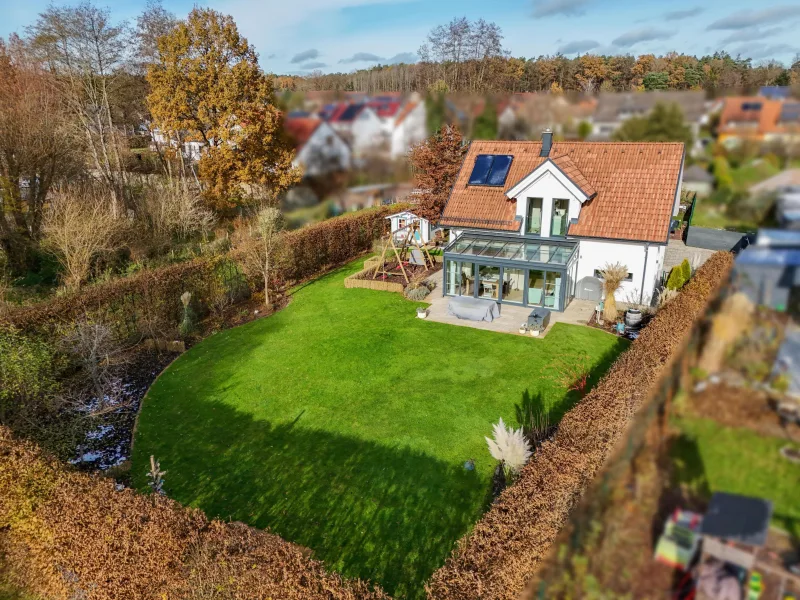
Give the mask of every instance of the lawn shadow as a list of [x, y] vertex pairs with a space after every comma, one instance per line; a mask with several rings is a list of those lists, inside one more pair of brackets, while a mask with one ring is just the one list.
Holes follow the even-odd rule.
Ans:
[[[274, 425], [220, 403], [203, 402], [198, 410], [213, 417], [213, 428], [205, 420], [191, 419], [181, 421], [181, 443], [192, 451], [177, 451], [173, 442], [161, 439], [140, 439], [137, 446], [155, 454], [167, 472], [165, 490], [175, 500], [202, 508], [207, 514], [225, 519], [240, 520], [260, 528], [267, 528], [291, 541], [314, 550], [314, 556], [346, 576], [373, 580], [398, 599], [424, 597], [423, 583], [442, 564], [456, 542], [478, 518], [489, 482], [473, 471], [439, 461], [427, 455], [404, 448], [391, 448], [359, 439], [303, 428], [302, 412], [290, 423]], [[145, 485], [143, 474], [137, 473], [139, 487]], [[178, 419], [178, 415], [164, 415], [167, 419]]]

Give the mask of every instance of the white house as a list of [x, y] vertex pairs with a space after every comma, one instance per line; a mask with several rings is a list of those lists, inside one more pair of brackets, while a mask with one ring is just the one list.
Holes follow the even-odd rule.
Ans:
[[350, 169], [352, 160], [351, 150], [347, 144], [327, 122], [313, 117], [290, 117], [284, 120], [284, 128], [295, 145], [296, 154], [293, 162], [294, 166], [302, 166], [306, 175], [311, 176], [321, 175]]
[[545, 132], [541, 142], [476, 141], [471, 144], [438, 226], [450, 227], [450, 242], [445, 249], [444, 294], [491, 298], [499, 302], [563, 310], [575, 296], [596, 300], [588, 290], [596, 290], [601, 271], [607, 264], [619, 262], [627, 267], [628, 276], [614, 296], [621, 302], [650, 304], [660, 283], [672, 217], [678, 213], [685, 147], [678, 143], [553, 142], [551, 132]]
[[376, 112], [365, 103], [355, 104], [340, 103], [334, 106], [330, 112], [323, 113], [323, 117], [330, 125], [350, 146], [354, 156], [359, 157], [387, 145], [388, 139], [384, 126]]
[[406, 236], [410, 227], [417, 226], [414, 236], [417, 243], [426, 244], [431, 240], [431, 229], [429, 220], [420, 217], [410, 211], [403, 211], [384, 217], [390, 221], [390, 230], [395, 236], [398, 241], [402, 241]]
[[390, 134], [391, 158], [398, 158], [406, 155], [412, 146], [424, 140], [427, 136], [426, 111], [424, 102], [408, 102], [398, 114]]

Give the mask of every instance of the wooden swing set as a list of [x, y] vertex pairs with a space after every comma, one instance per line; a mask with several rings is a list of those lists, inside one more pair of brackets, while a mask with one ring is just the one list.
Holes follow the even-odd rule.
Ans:
[[[372, 279], [377, 279], [380, 274], [383, 280], [395, 276], [402, 276], [406, 284], [411, 283], [405, 267], [410, 265], [423, 267], [427, 270], [434, 268], [435, 263], [428, 250], [428, 244], [422, 243], [419, 222], [415, 221], [401, 228], [387, 234], [382, 239], [383, 247], [379, 263], [375, 269]], [[397, 260], [397, 266], [390, 269], [387, 260], [387, 253], [391, 256], [390, 251]]]

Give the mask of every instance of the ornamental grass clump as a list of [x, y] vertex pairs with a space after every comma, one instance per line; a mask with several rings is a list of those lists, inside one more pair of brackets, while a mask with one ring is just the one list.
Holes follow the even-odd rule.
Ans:
[[532, 454], [530, 446], [521, 428], [515, 429], [506, 426], [501, 417], [499, 422], [493, 425], [493, 439], [485, 437], [491, 456], [501, 463], [507, 479], [513, 479], [517, 476]]
[[615, 296], [616, 291], [620, 288], [621, 284], [628, 276], [628, 267], [618, 262], [613, 264], [607, 263], [601, 273], [604, 283], [605, 300], [603, 318], [614, 323], [617, 317], [617, 308]]
[[181, 336], [186, 337], [195, 331], [196, 325], [196, 316], [191, 304], [192, 294], [186, 290], [180, 297], [183, 308], [183, 317], [179, 329]]

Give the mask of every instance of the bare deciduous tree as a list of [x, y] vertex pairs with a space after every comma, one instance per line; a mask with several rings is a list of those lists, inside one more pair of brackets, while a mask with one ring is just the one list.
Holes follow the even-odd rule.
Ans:
[[174, 237], [185, 239], [196, 234], [206, 234], [214, 225], [214, 214], [205, 207], [199, 195], [186, 186], [171, 182], [151, 184], [146, 187], [137, 207], [137, 214], [157, 243], [167, 243]]
[[269, 280], [277, 251], [281, 240], [281, 231], [284, 225], [284, 219], [280, 209], [268, 206], [261, 209], [250, 224], [247, 230], [240, 233], [237, 242], [237, 248], [242, 256], [245, 269], [252, 275], [257, 274], [263, 278], [265, 289], [265, 305], [270, 305], [269, 286]]
[[63, 335], [61, 340], [62, 346], [80, 362], [94, 400], [87, 403], [94, 415], [118, 408], [123, 394], [121, 382], [116, 373], [115, 365], [123, 350], [109, 326], [103, 323], [86, 320], [78, 322]]
[[125, 201], [125, 172], [123, 168], [123, 154], [126, 144], [123, 133], [116, 127], [112, 114], [112, 97], [117, 76], [122, 73], [129, 58], [129, 32], [125, 23], [113, 24], [110, 19], [110, 10], [97, 8], [89, 2], [83, 2], [75, 6], [59, 7], [51, 5], [40, 15], [36, 23], [28, 29], [30, 46], [49, 67], [61, 83], [61, 94], [74, 117], [85, 142], [93, 168], [93, 175], [113, 192], [116, 203], [123, 205]]
[[114, 250], [119, 247], [125, 228], [125, 221], [116, 214], [113, 204], [107, 193], [90, 187], [86, 188], [72, 187], [60, 189], [51, 194], [51, 200], [45, 213], [43, 227], [44, 243], [55, 255], [64, 269], [64, 283], [67, 288], [76, 288], [86, 281], [91, 273], [92, 261], [101, 252]]
[[0, 243], [0, 247], [5, 251], [11, 272], [21, 274], [28, 269], [30, 252], [39, 242], [43, 209], [48, 192], [53, 183], [79, 170], [78, 154], [67, 114], [61, 103], [55, 78], [34, 61], [19, 39], [13, 36], [8, 45], [0, 44], [0, 124]]

